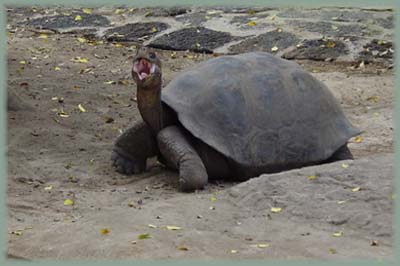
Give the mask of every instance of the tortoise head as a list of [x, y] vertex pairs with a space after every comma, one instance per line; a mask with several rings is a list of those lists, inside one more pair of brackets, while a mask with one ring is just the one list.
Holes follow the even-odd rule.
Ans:
[[142, 47], [138, 49], [138, 50], [133, 60], [132, 75], [133, 79], [135, 80], [136, 84], [142, 88], [154, 88], [154, 86], [159, 87], [161, 84], [161, 61], [154, 52], [150, 50], [146, 47]]

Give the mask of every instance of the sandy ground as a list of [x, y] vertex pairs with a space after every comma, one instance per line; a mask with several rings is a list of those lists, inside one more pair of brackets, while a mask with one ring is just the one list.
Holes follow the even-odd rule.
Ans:
[[[8, 112], [8, 186], [7, 191], [8, 217], [8, 256], [31, 259], [48, 258], [64, 259], [79, 258], [230, 258], [321, 258], [325, 259], [348, 258], [382, 259], [392, 257], [393, 140], [394, 74], [377, 64], [354, 69], [353, 65], [328, 62], [299, 62], [317, 78], [325, 82], [339, 100], [352, 123], [365, 131], [359, 140], [352, 139], [349, 146], [356, 157], [354, 161], [311, 167], [273, 175], [265, 175], [240, 184], [221, 182], [211, 183], [205, 190], [189, 194], [177, 192], [177, 174], [167, 170], [153, 160], [147, 173], [127, 178], [115, 172], [110, 163], [110, 154], [114, 139], [132, 123], [140, 118], [135, 101], [135, 88], [129, 74], [134, 47], [109, 44], [91, 45], [79, 42], [75, 35], [50, 35], [44, 39], [34, 32], [27, 31], [8, 36], [8, 89], [34, 108]], [[165, 68], [164, 77], [167, 83], [176, 73], [213, 55], [187, 56], [187, 52], [178, 52], [175, 58], [171, 58], [171, 52], [159, 51]], [[73, 206], [64, 206], [66, 198], [75, 201]], [[270, 207], [281, 207], [281, 212], [273, 213]], [[77, 57], [86, 58], [88, 62], [74, 62]], [[316, 180], [308, 180], [308, 175], [317, 175]], [[177, 226], [176, 230], [170, 230], [165, 226]], [[149, 239], [138, 239], [144, 233]], [[80, 112], [79, 103], [86, 111]], [[59, 116], [60, 112], [68, 117]]]

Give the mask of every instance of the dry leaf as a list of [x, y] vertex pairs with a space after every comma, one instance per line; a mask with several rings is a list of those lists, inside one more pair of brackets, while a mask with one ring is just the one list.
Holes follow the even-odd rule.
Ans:
[[278, 28], [275, 30], [279, 33], [281, 33], [283, 31], [282, 28]]
[[83, 8], [82, 11], [83, 13], [88, 14], [92, 14], [92, 9], [88, 8]]
[[70, 199], [66, 199], [65, 201], [64, 199], [64, 204], [65, 206], [69, 206], [74, 205], [74, 201]]
[[238, 251], [236, 250], [231, 250], [231, 253], [234, 254], [238, 253]]
[[24, 60], [22, 60], [18, 63], [25, 65], [26, 63], [26, 61]]
[[115, 12], [115, 14], [119, 15], [124, 13], [126, 11], [123, 9], [116, 9]]
[[41, 33], [38, 38], [45, 39], [49, 38], [48, 37], [48, 35], [44, 33]]
[[353, 192], [357, 192], [361, 190], [361, 187], [356, 187], [352, 189]]
[[186, 251], [190, 250], [186, 247], [184, 246], [178, 246], [178, 248], [177, 246], [178, 250]]
[[336, 43], [332, 41], [328, 41], [326, 44], [326, 47], [330, 48], [334, 48], [336, 45]]
[[86, 112], [86, 109], [80, 104], [78, 104], [78, 109], [79, 107], [80, 112]]
[[253, 21], [251, 21], [247, 23], [247, 25], [252, 27], [257, 25], [257, 23]]
[[79, 57], [75, 57], [75, 58], [71, 60], [78, 63], [88, 63], [88, 59], [84, 58], [82, 58], [78, 56]]
[[343, 166], [341, 167], [345, 169], [349, 167], [349, 165], [345, 163], [341, 163], [343, 164], [340, 166]]
[[50, 186], [47, 186], [43, 189], [46, 190], [52, 190], [53, 186], [49, 185]]
[[77, 40], [81, 43], [86, 43], [87, 41], [88, 40], [82, 37], [78, 37]]
[[101, 230], [100, 228], [100, 232], [102, 235], [106, 235], [110, 233], [110, 230], [106, 228], [102, 228]]
[[146, 233], [142, 234], [141, 234], [138, 236], [139, 237], [137, 238], [142, 240], [143, 239], [147, 239], [151, 238], [150, 234]]
[[167, 226], [165, 227], [169, 230], [180, 230], [183, 228], [176, 226]]
[[271, 210], [271, 212], [276, 213], [278, 213], [282, 211], [282, 208], [276, 207], [272, 207]]
[[211, 199], [209, 200], [212, 202], [214, 202], [218, 199], [214, 196], [213, 196], [209, 198]]
[[116, 82], [111, 80], [109, 81], [104, 82], [104, 84], [111, 85], [112, 84], [116, 84]]
[[66, 118], [68, 118], [70, 116], [63, 111], [59, 111], [57, 114], [61, 117]]
[[158, 32], [158, 29], [155, 27], [154, 26], [151, 30], [151, 32], [156, 33], [154, 32]]
[[270, 19], [272, 20], [275, 20], [276, 16], [277, 15], [273, 15], [273, 17], [272, 15]]
[[264, 248], [269, 247], [269, 244], [257, 244], [257, 247], [260, 248]]
[[375, 103], [378, 103], [380, 98], [380, 97], [376, 95], [372, 95], [374, 96], [371, 96], [366, 99], [367, 101], [371, 101]]
[[329, 251], [331, 254], [336, 254], [337, 252], [337, 250], [333, 248], [330, 248]]
[[308, 176], [309, 181], [310, 180], [313, 180], [317, 178], [315, 175], [312, 175]]
[[153, 228], [157, 228], [157, 226], [152, 224], [148, 224], [148, 227]]
[[14, 230], [16, 231], [11, 231], [10, 234], [15, 234], [13, 235], [21, 236], [23, 234], [22, 230]]
[[358, 143], [362, 142], [363, 138], [360, 136], [356, 136], [355, 138], [355, 142]]
[[334, 233], [331, 235], [335, 237], [339, 237], [343, 236], [343, 232], [341, 231], [339, 231]]
[[340, 205], [346, 203], [348, 201], [345, 200], [341, 200], [343, 201], [339, 201], [336, 203]]
[[77, 21], [81, 21], [82, 19], [83, 18], [79, 15], [75, 16], [74, 20]]
[[274, 52], [278, 51], [280, 49], [276, 46], [275, 46], [271, 48], [271, 51]]

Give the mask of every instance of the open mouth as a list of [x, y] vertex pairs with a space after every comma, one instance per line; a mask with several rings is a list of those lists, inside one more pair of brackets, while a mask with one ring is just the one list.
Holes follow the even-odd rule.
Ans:
[[147, 60], [142, 58], [137, 60], [136, 60], [133, 66], [133, 71], [137, 74], [139, 79], [142, 80], [143, 80], [149, 76], [150, 75], [154, 73], [155, 69], [155, 64], [153, 64]]

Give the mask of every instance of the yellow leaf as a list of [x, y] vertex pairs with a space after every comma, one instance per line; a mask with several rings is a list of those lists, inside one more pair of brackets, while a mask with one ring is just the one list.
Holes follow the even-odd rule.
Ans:
[[119, 48], [123, 46], [121, 43], [115, 43], [114, 46]]
[[83, 18], [79, 15], [75, 16], [74, 20], [77, 21], [81, 21], [82, 19]]
[[81, 43], [86, 43], [87, 41], [88, 40], [82, 37], [78, 37], [77, 40]]
[[193, 59], [194, 57], [194, 56], [190, 54], [188, 55], [187, 56], [188, 59]]
[[343, 236], [343, 232], [341, 231], [339, 231], [334, 233], [331, 235], [335, 237], [339, 237]]
[[115, 12], [115, 14], [119, 15], [124, 13], [126, 11], [123, 9], [116, 9]]
[[100, 232], [102, 235], [106, 235], [110, 233], [110, 230], [106, 228], [102, 228], [101, 230], [100, 228]]
[[272, 20], [275, 20], [276, 16], [277, 15], [273, 15], [273, 17], [272, 15], [270, 19]]
[[59, 111], [61, 112], [58, 112], [58, 114], [60, 117], [67, 118], [70, 116], [63, 111]]
[[140, 234], [138, 237], [138, 239], [147, 239], [151, 238], [150, 234], [146, 233], [144, 234]]
[[361, 190], [361, 187], [356, 187], [352, 189], [353, 192], [357, 192]]
[[67, 206], [74, 205], [74, 201], [70, 199], [66, 199], [65, 201], [64, 199], [64, 205]]
[[167, 226], [165, 227], [169, 230], [180, 230], [183, 228], [176, 226]]
[[271, 210], [271, 212], [276, 213], [278, 213], [282, 211], [282, 208], [276, 207], [272, 207]]
[[238, 251], [236, 250], [231, 250], [231, 253], [234, 254], [238, 253]]
[[313, 180], [317, 178], [315, 175], [312, 175], [308, 176], [309, 181], [310, 180]]
[[186, 251], [190, 250], [186, 247], [184, 246], [178, 246], [178, 250]]
[[379, 101], [379, 99], [380, 97], [376, 95], [372, 95], [374, 96], [371, 96], [366, 99], [367, 101], [371, 101], [375, 103], [378, 103]]
[[278, 51], [280, 49], [276, 46], [275, 46], [271, 48], [271, 51], [274, 52]]
[[356, 136], [355, 138], [355, 142], [358, 143], [362, 142], [362, 140], [363, 140], [361, 136]]
[[18, 63], [25, 65], [26, 63], [26, 61], [22, 60]]
[[211, 199], [209, 200], [212, 202], [214, 202], [218, 199], [214, 196], [213, 196], [209, 198]]
[[283, 31], [282, 28], [278, 28], [275, 30], [279, 33], [281, 33]]
[[40, 34], [38, 38], [45, 39], [49, 38], [48, 37], [48, 35], [43, 33], [41, 34]]
[[348, 201], [345, 200], [341, 200], [343, 201], [339, 201], [336, 203], [340, 205], [346, 203]]
[[16, 231], [11, 231], [10, 233], [15, 235], [20, 236], [23, 234], [22, 230], [14, 230]]
[[253, 21], [251, 21], [247, 23], [247, 25], [252, 27], [257, 25], [257, 23]]
[[152, 224], [148, 224], [148, 227], [153, 228], [157, 228], [157, 226]]
[[200, 43], [197, 43], [195, 44], [197, 48], [200, 48], [201, 47]]
[[92, 14], [92, 9], [88, 8], [84, 8], [82, 9], [83, 13], [88, 14]]
[[60, 71], [61, 70], [60, 67], [55, 67], [54, 70], [56, 71]]
[[116, 82], [111, 80], [109, 81], [104, 82], [104, 84], [111, 85], [112, 84], [116, 84]]
[[43, 189], [46, 190], [52, 190], [53, 186], [49, 185], [50, 186], [47, 186]]
[[88, 59], [84, 58], [82, 58], [78, 56], [78, 57], [73, 58], [75, 59], [71, 59], [75, 62], [80, 63], [88, 63]]
[[326, 47], [330, 48], [334, 48], [336, 45], [336, 43], [332, 41], [328, 41], [326, 44]]
[[170, 55], [171, 58], [174, 59], [177, 57], [177, 53], [176, 52], [172, 52]]
[[341, 163], [343, 164], [340, 166], [343, 166], [341, 167], [345, 169], [349, 167], [349, 165], [345, 163]]
[[337, 250], [333, 248], [330, 248], [329, 251], [331, 254], [336, 254], [337, 252]]
[[158, 29], [155, 27], [154, 26], [151, 30], [153, 33], [158, 32]]
[[81, 112], [86, 112], [86, 109], [80, 104], [78, 104], [78, 107]]
[[257, 247], [260, 248], [264, 248], [269, 247], [269, 244], [258, 244]]

